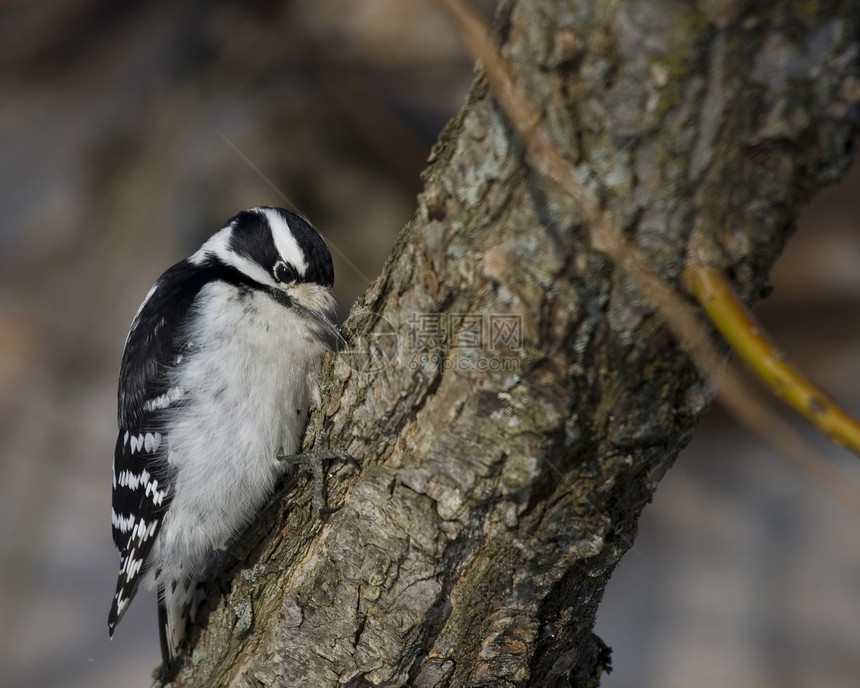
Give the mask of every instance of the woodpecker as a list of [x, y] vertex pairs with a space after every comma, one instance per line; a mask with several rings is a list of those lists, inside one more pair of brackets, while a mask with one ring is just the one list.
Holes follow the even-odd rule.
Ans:
[[197, 252], [169, 268], [156, 281], [133, 318], [122, 357], [118, 394], [118, 435], [113, 466], [112, 531], [122, 561], [108, 622], [111, 637], [139, 586], [157, 593], [161, 646], [165, 671], [174, 663], [182, 648], [188, 617], [198, 581], [211, 557], [249, 526], [273, 493], [288, 464], [304, 460], [314, 468], [314, 506], [324, 510], [322, 461], [334, 458], [355, 461], [342, 451], [298, 454], [311, 406], [320, 404], [318, 380], [321, 358], [333, 340], [343, 340], [334, 320], [333, 264], [326, 242], [305, 218], [281, 208], [258, 207], [241, 212], [207, 240]]

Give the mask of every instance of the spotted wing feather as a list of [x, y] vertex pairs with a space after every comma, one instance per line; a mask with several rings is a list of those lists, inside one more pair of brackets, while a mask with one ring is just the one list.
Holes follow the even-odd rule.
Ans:
[[125, 345], [120, 374], [118, 419], [119, 433], [116, 444], [113, 469], [112, 522], [113, 539], [121, 555], [121, 565], [108, 622], [111, 635], [128, 607], [147, 568], [149, 556], [173, 496], [173, 475], [167, 460], [168, 437], [164, 418], [168, 410], [183, 402], [183, 390], [171, 385], [172, 371], [187, 351], [188, 343], [183, 340], [184, 326], [195, 298], [207, 278], [202, 270], [183, 260], [163, 274], [150, 292], [134, 319]]

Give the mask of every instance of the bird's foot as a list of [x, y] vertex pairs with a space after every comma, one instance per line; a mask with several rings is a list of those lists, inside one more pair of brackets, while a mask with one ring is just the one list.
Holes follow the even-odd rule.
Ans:
[[360, 465], [357, 460], [344, 450], [337, 450], [325, 449], [290, 455], [279, 455], [278, 459], [290, 465], [298, 465], [311, 470], [313, 479], [312, 506], [322, 514], [330, 514], [335, 512], [341, 507], [329, 507], [326, 502], [325, 466], [332, 461], [341, 461], [349, 464], [359, 471]]

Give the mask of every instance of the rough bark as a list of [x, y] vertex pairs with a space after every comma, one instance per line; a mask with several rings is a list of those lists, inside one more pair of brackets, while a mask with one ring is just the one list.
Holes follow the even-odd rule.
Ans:
[[[606, 581], [635, 536], [637, 518], [707, 406], [712, 395], [625, 275], [589, 246], [575, 207], [564, 195], [532, 174], [484, 82], [478, 77], [462, 113], [443, 132], [428, 168], [415, 219], [403, 231], [383, 272], [352, 311], [347, 327], [353, 350], [326, 363], [323, 411], [312, 422], [311, 439], [324, 422], [328, 444], [349, 450], [363, 464], [360, 474], [344, 467], [329, 478], [330, 500], [344, 507], [324, 519], [311, 511], [304, 477], [246, 540], [248, 558], [220, 579], [222, 595], [197, 629], [193, 651], [175, 680], [176, 686], [594, 686], [608, 663], [608, 650], [591, 631]], [[671, 284], [678, 281], [694, 226], [706, 237], [709, 263], [728, 272], [747, 301], [754, 301], [791, 230], [797, 209], [816, 190], [837, 180], [849, 165], [852, 122], [860, 95], [856, 2], [681, 1], [677, 0], [584, 1], [513, 0], [500, 3], [494, 31], [528, 96], [540, 104], [560, 150], [599, 191], [613, 216]], [[521, 342], [494, 329], [521, 322]], [[435, 323], [447, 330], [447, 339], [427, 330]]]

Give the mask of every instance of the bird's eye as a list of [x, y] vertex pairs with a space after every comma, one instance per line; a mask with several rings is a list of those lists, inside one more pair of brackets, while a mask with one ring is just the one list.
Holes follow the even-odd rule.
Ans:
[[298, 274], [295, 268], [290, 264], [283, 261], [278, 261], [273, 268], [273, 272], [275, 280], [280, 283], [290, 284], [298, 280]]

